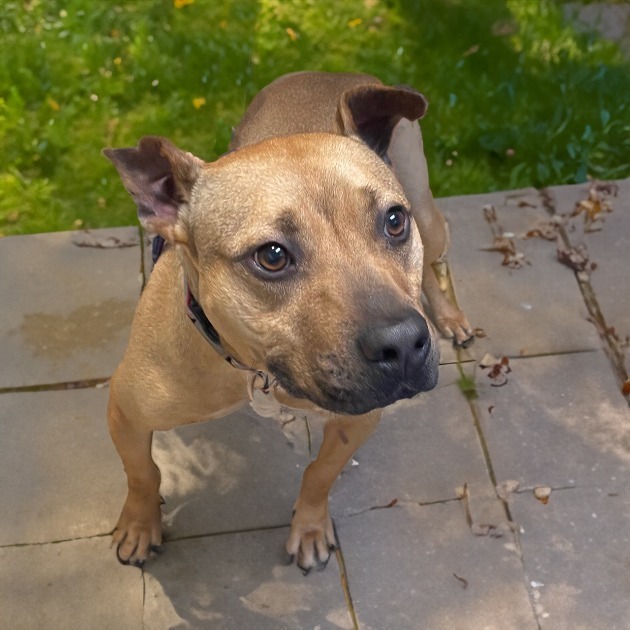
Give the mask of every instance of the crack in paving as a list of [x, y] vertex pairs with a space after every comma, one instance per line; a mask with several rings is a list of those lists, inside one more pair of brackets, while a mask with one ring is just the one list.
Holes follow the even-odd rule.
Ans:
[[12, 393], [26, 393], [52, 391], [61, 391], [79, 389], [87, 389], [91, 388], [100, 389], [108, 387], [111, 376], [99, 378], [46, 384], [0, 388], [0, 395]]
[[33, 542], [18, 543], [0, 544], [0, 549], [4, 549], [28, 547], [33, 547], [60, 544], [85, 540], [92, 540], [111, 536], [112, 532], [108, 530], [108, 532], [62, 539], [58, 539], [54, 540]]

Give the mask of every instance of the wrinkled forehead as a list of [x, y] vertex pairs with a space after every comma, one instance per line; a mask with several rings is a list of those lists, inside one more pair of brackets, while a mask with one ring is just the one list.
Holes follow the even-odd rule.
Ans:
[[192, 194], [190, 223], [193, 229], [213, 230], [225, 239], [246, 233], [248, 239], [271, 238], [274, 229], [284, 233], [299, 229], [302, 215], [317, 216], [322, 220], [333, 220], [336, 214], [365, 213], [367, 208], [385, 206], [405, 203], [404, 195], [390, 168], [372, 151], [357, 141], [345, 137], [326, 134], [307, 134], [274, 139], [236, 151], [207, 166]]

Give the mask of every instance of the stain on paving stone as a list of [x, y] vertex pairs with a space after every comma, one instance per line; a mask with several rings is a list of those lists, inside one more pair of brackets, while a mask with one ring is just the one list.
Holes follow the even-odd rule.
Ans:
[[77, 350], [103, 348], [116, 339], [121, 330], [125, 329], [130, 325], [136, 301], [111, 298], [98, 303], [81, 306], [67, 315], [55, 315], [47, 313], [32, 313], [24, 315], [19, 331], [35, 357], [42, 357], [52, 360], [60, 360], [68, 358]]

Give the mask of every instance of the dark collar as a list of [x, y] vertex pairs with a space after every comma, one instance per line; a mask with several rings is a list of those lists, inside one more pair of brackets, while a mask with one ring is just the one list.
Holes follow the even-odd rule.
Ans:
[[[228, 354], [222, 344], [218, 332], [207, 317], [201, 306], [190, 289], [187, 279], [184, 277], [184, 290], [187, 315], [195, 327], [216, 352], [235, 368], [250, 371], [257, 376], [261, 378], [263, 384], [262, 388], [265, 393], [269, 392], [270, 383], [270, 379], [268, 374], [260, 370], [247, 366]], [[160, 235], [156, 235], [153, 239], [152, 244], [152, 257], [154, 266], [164, 250], [166, 245], [165, 241]]]
[[221, 342], [220, 337], [216, 329], [208, 319], [203, 309], [193, 294], [186, 279], [185, 278], [184, 285], [187, 315], [195, 327], [216, 352], [235, 368], [249, 371], [261, 378], [263, 384], [262, 389], [265, 393], [269, 390], [270, 384], [269, 376], [267, 373], [248, 366], [242, 363], [227, 353]]

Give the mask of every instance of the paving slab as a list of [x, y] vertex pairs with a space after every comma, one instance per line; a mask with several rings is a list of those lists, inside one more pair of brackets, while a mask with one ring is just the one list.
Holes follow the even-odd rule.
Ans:
[[0, 502], [7, 517], [0, 520], [0, 545], [47, 542], [102, 534], [113, 529], [126, 495], [126, 484], [122, 466], [108, 434], [106, 419], [107, 389], [82, 389], [65, 391], [14, 393], [0, 395], [0, 469]]
[[393, 500], [427, 503], [458, 498], [458, 489], [466, 484], [475, 490], [475, 495], [495, 496], [475, 430], [471, 410], [458, 385], [459, 373], [456, 366], [441, 366], [438, 387], [413, 399], [399, 402], [386, 410], [375, 432], [354, 456], [355, 465], [347, 466], [333, 490], [331, 500], [332, 514], [342, 516], [389, 504]]
[[349, 587], [361, 630], [378, 630], [389, 628], [412, 630], [427, 628], [434, 630], [535, 630], [537, 626], [525, 586], [521, 563], [510, 533], [501, 538], [474, 536], [467, 524], [462, 507], [458, 501], [428, 506], [400, 505], [338, 520], [337, 528], [349, 582]]
[[295, 500], [299, 492], [301, 477], [310, 460], [307, 453], [291, 444], [275, 420], [257, 417], [253, 410], [236, 412], [225, 418], [154, 434], [153, 456], [162, 473], [161, 493], [166, 502], [163, 509], [166, 536], [176, 537], [232, 531], [289, 524]]
[[[523, 240], [519, 238], [548, 216], [540, 201], [538, 193], [532, 188], [519, 191], [504, 192], [439, 199], [438, 204], [450, 224], [451, 244], [448, 256], [458, 301], [473, 326], [483, 328], [489, 337], [477, 341], [471, 350], [480, 358], [486, 351], [496, 356], [521, 356], [578, 351], [599, 348], [600, 342], [594, 326], [587, 321], [588, 313], [572, 270], [557, 262], [555, 244], [538, 238]], [[489, 225], [484, 218], [483, 205], [494, 204], [504, 234], [511, 235], [519, 252], [524, 254], [529, 263], [517, 270], [502, 265], [503, 253], [483, 250], [493, 246], [493, 236]]]
[[143, 580], [141, 572], [137, 569], [123, 568], [109, 551], [109, 541], [106, 537], [52, 544], [32, 545], [0, 549], [0, 627], [16, 630], [32, 630], [36, 628], [63, 629], [97, 628], [101, 630], [142, 630]]
[[20, 387], [95, 379], [110, 376], [124, 352], [131, 321], [140, 290], [140, 249], [138, 245], [125, 247], [97, 246], [105, 244], [138, 242], [138, 229], [129, 227], [93, 231], [88, 235], [78, 232], [67, 232], [0, 238], [0, 294], [4, 296], [0, 324], [0, 347], [3, 357], [0, 367], [0, 388]]
[[479, 375], [477, 408], [497, 480], [516, 480], [524, 487], [542, 486], [559, 487], [571, 486], [601, 488], [611, 492], [619, 491], [627, 481], [630, 470], [630, 410], [618, 390], [613, 373], [602, 351], [512, 360], [508, 383], [502, 387], [491, 387], [483, 375]]
[[198, 538], [167, 543], [162, 557], [148, 565], [145, 572], [146, 584], [144, 627], [148, 630], [167, 628], [212, 628], [218, 630], [254, 629], [258, 630], [341, 629], [350, 630], [353, 626], [344, 598], [338, 566], [333, 555], [325, 571], [311, 573], [305, 578], [295, 565], [288, 565], [284, 546], [289, 533], [288, 527], [270, 530]]
[[627, 630], [630, 618], [630, 528], [630, 496], [626, 483], [618, 493], [603, 492], [598, 489], [583, 488], [554, 492], [545, 506], [530, 493], [513, 496], [511, 509], [517, 524], [524, 529], [520, 539], [529, 587], [541, 629], [570, 628], [574, 630]]

